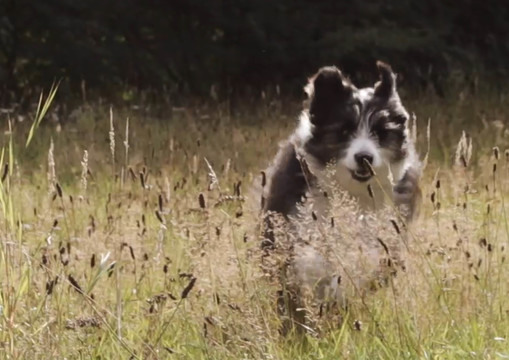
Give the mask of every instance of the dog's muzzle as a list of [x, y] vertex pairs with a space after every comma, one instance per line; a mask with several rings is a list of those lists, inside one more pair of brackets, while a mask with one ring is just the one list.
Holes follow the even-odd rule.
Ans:
[[360, 182], [365, 182], [369, 180], [372, 176], [372, 175], [371, 171], [367, 170], [368, 171], [360, 170], [350, 170], [351, 172], [352, 178]]
[[369, 153], [365, 152], [361, 152], [354, 155], [354, 158], [357, 165], [357, 169], [351, 170], [351, 174], [354, 179], [360, 182], [364, 182], [369, 180], [373, 175], [372, 167], [374, 156]]

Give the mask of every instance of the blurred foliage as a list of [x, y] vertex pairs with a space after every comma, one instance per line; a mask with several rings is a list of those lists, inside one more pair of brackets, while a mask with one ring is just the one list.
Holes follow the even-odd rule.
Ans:
[[105, 94], [128, 88], [199, 95], [208, 94], [212, 85], [216, 86], [219, 96], [227, 97], [235, 93], [245, 94], [271, 84], [281, 84], [292, 90], [323, 64], [339, 64], [354, 80], [373, 77], [375, 59], [385, 59], [404, 76], [402, 80], [419, 87], [432, 87], [439, 95], [450, 78], [472, 84], [480, 76], [501, 83], [509, 74], [509, 37], [509, 8], [504, 0], [430, 0], [426, 1], [404, 0], [382, 1], [375, 0], [353, 1], [323, 0], [319, 1], [291, 0], [268, 1], [264, 0], [144, 0], [89, 0], [85, 1], [65, 0], [0, 0], [0, 102], [6, 102], [25, 97], [35, 84], [46, 87], [56, 79], [63, 79], [61, 91], [67, 88], [71, 94], [92, 88]]

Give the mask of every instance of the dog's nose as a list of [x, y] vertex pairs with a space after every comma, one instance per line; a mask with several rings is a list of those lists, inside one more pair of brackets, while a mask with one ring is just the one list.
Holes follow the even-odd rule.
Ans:
[[370, 164], [368, 165], [372, 165], [373, 163], [373, 158], [374, 158], [372, 154], [364, 152], [361, 152], [354, 155], [355, 160], [360, 167], [366, 167], [366, 162]]

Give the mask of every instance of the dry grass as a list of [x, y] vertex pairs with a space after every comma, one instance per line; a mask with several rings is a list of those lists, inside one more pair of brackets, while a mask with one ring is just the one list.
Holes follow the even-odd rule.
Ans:
[[[320, 251], [343, 271], [347, 308], [321, 313], [318, 305], [309, 304], [316, 331], [307, 335], [282, 338], [278, 332], [280, 321], [275, 308], [278, 279], [270, 276], [256, 233], [258, 198], [250, 190], [276, 150], [277, 143], [292, 130], [298, 107], [266, 102], [232, 116], [222, 104], [169, 111], [164, 119], [152, 119], [141, 111], [130, 110], [118, 111], [99, 106], [77, 110], [60, 131], [51, 122], [40, 126], [25, 150], [26, 125], [16, 123], [11, 132], [5, 132], [3, 142], [0, 233], [0, 357], [12, 359], [37, 358], [112, 358], [247, 359], [500, 358], [509, 357], [508, 283], [509, 271], [506, 259], [509, 231], [505, 205], [509, 189], [509, 163], [504, 152], [509, 138], [506, 129], [508, 102], [503, 96], [480, 98], [465, 94], [443, 102], [431, 97], [408, 102], [420, 120], [418, 140], [421, 150], [426, 148], [425, 119], [432, 118], [431, 154], [423, 181], [423, 205], [420, 217], [408, 230], [389, 208], [366, 220], [368, 232], [374, 232], [399, 260], [397, 272], [375, 291], [358, 283], [362, 277], [377, 272], [360, 267], [355, 205], [335, 193], [334, 227], [306, 218], [302, 222]], [[474, 135], [472, 158], [454, 165], [456, 146], [464, 129]], [[367, 241], [380, 251], [377, 256], [385, 257], [382, 243]]]

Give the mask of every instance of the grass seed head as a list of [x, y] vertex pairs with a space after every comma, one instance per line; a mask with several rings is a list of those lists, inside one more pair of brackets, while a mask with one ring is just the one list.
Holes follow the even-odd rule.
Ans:
[[48, 169], [47, 173], [48, 183], [48, 188], [49, 192], [53, 192], [55, 189], [55, 185], [57, 181], [56, 174], [55, 164], [54, 153], [54, 143], [52, 137], [50, 141], [50, 146], [48, 152]]
[[493, 155], [495, 159], [495, 160], [499, 161], [500, 151], [498, 146], [494, 146], [496, 147], [493, 147], [492, 152], [493, 150]]
[[110, 117], [110, 124], [109, 137], [109, 141], [111, 157], [113, 164], [115, 163], [115, 133], [113, 117], [113, 111], [111, 106], [109, 111]]
[[200, 193], [198, 198], [199, 202], [199, 206], [201, 209], [205, 209], [206, 205], [205, 201], [205, 197], [204, 197], [203, 193]]
[[182, 292], [181, 297], [181, 299], [186, 299], [188, 296], [190, 292], [193, 288], [197, 279], [195, 278], [197, 277], [192, 277], [190, 281], [187, 285]]
[[88, 151], [84, 150], [82, 159], [81, 164], [82, 171], [81, 172], [81, 185], [83, 193], [84, 194], [86, 193], [88, 181], [87, 183], [87, 176], [89, 171], [88, 166]]

